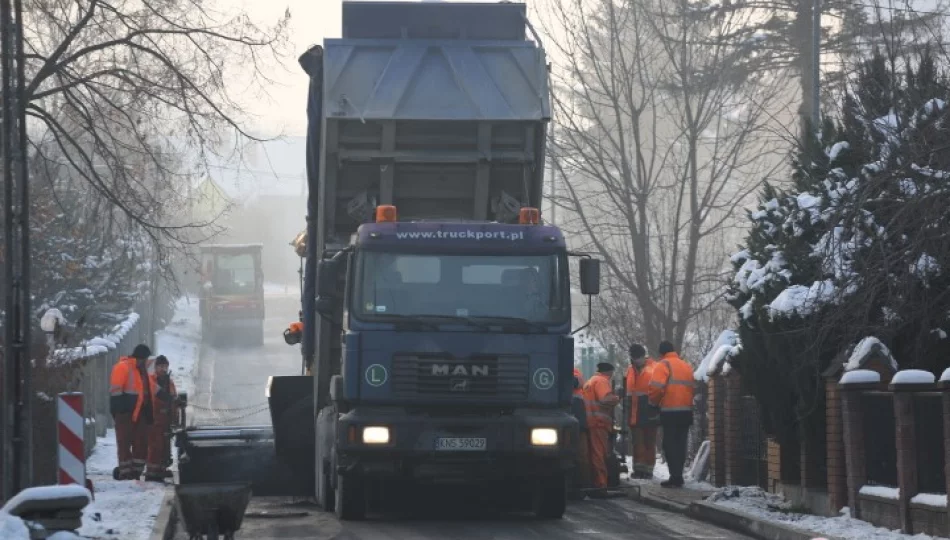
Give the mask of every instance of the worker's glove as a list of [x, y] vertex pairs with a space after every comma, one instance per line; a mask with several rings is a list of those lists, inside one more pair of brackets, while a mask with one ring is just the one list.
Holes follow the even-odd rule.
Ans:
[[283, 336], [285, 341], [288, 345], [295, 345], [300, 343], [302, 334], [298, 332], [293, 331], [289, 328], [283, 332]]

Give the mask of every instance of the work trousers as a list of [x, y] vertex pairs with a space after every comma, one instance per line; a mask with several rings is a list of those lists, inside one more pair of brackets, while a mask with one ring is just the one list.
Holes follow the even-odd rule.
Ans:
[[679, 482], [683, 482], [683, 471], [685, 463], [687, 450], [688, 436], [690, 424], [678, 418], [666, 419], [662, 418], [663, 436], [662, 444], [669, 471], [669, 477], [671, 481]]
[[592, 428], [589, 430], [590, 446], [590, 460], [592, 475], [592, 484], [594, 488], [601, 489], [606, 489], [608, 485], [608, 477], [606, 461], [610, 451], [609, 436], [609, 429], [603, 428]]
[[591, 485], [591, 475], [590, 444], [589, 433], [586, 431], [580, 431], [580, 438], [577, 450], [577, 473], [576, 477], [580, 488], [589, 488]]
[[641, 427], [635, 426], [631, 426], [631, 431], [633, 442], [633, 451], [634, 473], [645, 475], [652, 477], [656, 459], [656, 446], [657, 426], [647, 426]]
[[148, 452], [148, 423], [140, 417], [139, 421], [132, 421], [132, 413], [119, 413], [113, 415], [115, 428], [119, 474], [125, 477], [140, 477], [145, 469]]
[[148, 446], [146, 470], [146, 475], [160, 475], [164, 473], [165, 469], [165, 464], [169, 451], [170, 438], [169, 435], [170, 419], [167, 414], [157, 413], [153, 423], [149, 426], [148, 433]]

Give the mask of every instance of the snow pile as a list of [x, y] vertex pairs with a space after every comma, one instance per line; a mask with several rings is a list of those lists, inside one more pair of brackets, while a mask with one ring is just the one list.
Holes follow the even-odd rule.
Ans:
[[782, 291], [769, 305], [769, 313], [774, 316], [782, 315], [786, 316], [795, 314], [805, 316], [812, 314], [816, 309], [833, 301], [837, 292], [835, 285], [830, 279], [819, 282], [814, 282], [810, 286], [796, 285], [791, 286]]
[[7, 540], [30, 540], [29, 530], [25, 524], [20, 518], [13, 516], [6, 512], [0, 511], [0, 538]]
[[848, 371], [840, 378], [840, 384], [860, 384], [879, 383], [881, 380], [880, 374], [874, 371], [870, 370], [856, 369], [858, 370]]
[[947, 508], [948, 500], [947, 494], [940, 494], [920, 493], [912, 497], [910, 502], [913, 504], [918, 504], [938, 508]]
[[899, 371], [893, 378], [891, 382], [894, 384], [931, 384], [935, 382], [935, 376], [931, 373], [923, 370], [913, 369], [909, 369], [907, 370]]
[[876, 353], [881, 355], [888, 360], [893, 370], [896, 371], [899, 369], [896, 361], [887, 347], [878, 339], [872, 336], [864, 338], [856, 344], [849, 357], [844, 367], [844, 371], [850, 371], [862, 368], [865, 363], [872, 354]]
[[122, 340], [134, 329], [140, 318], [138, 314], [133, 312], [129, 314], [125, 319], [114, 327], [109, 334], [91, 339], [83, 342], [79, 346], [55, 350], [51, 355], [50, 362], [54, 364], [67, 364], [109, 352], [115, 349]]
[[865, 495], [873, 496], [891, 500], [899, 500], [899, 488], [887, 486], [871, 485], [865, 485], [860, 488], [859, 493]]
[[95, 499], [83, 512], [83, 524], [78, 532], [81, 536], [95, 538], [119, 538], [133, 540], [149, 540], [164, 494], [165, 488], [163, 484], [139, 481], [117, 481], [112, 478], [112, 471], [117, 465], [117, 454], [114, 430], [109, 429], [105, 437], [98, 439], [94, 451], [87, 461], [87, 475], [94, 485]]
[[[658, 456], [657, 460], [654, 466], [654, 474], [652, 479], [639, 479], [627, 478], [628, 482], [635, 485], [652, 483], [656, 484], [669, 479], [669, 474], [668, 465]], [[713, 491], [717, 488], [706, 482], [702, 482], [694, 481], [689, 473], [692, 467], [688, 467], [684, 472], [684, 477], [685, 483], [684, 488], [699, 491]], [[626, 458], [628, 470], [633, 471], [633, 458], [629, 456]]]
[[893, 531], [875, 526], [867, 522], [854, 519], [848, 516], [849, 508], [843, 508], [840, 516], [829, 518], [792, 512], [793, 506], [780, 495], [765, 492], [757, 487], [726, 487], [717, 491], [708, 500], [718, 505], [742, 512], [758, 518], [792, 527], [810, 533], [850, 540], [908, 540], [912, 538], [918, 540], [931, 540], [932, 537], [922, 534], [911, 536], [902, 534], [899, 530]]
[[722, 366], [723, 372], [727, 372], [729, 367], [729, 361], [738, 355], [741, 350], [741, 343], [738, 334], [732, 330], [725, 330], [719, 336], [707, 355], [704, 358], [694, 372], [694, 378], [698, 381], [708, 382], [709, 374], [714, 373]]

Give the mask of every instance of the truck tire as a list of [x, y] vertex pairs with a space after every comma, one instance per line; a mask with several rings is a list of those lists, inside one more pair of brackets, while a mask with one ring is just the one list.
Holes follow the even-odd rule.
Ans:
[[334, 506], [334, 511], [339, 520], [346, 521], [358, 521], [364, 518], [367, 505], [364, 481], [359, 475], [350, 474], [346, 475], [338, 475], [336, 488], [334, 492], [335, 497]]
[[561, 519], [566, 509], [568, 494], [568, 485], [567, 478], [563, 473], [542, 479], [538, 482], [534, 496], [534, 506], [533, 511], [536, 517], [543, 519]]

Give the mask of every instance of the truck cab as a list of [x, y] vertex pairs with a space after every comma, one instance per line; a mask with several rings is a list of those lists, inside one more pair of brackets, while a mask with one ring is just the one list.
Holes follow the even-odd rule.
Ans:
[[[324, 446], [331, 449], [331, 491], [344, 516], [359, 516], [366, 489], [379, 489], [386, 484], [443, 483], [505, 486], [511, 496], [517, 493], [541, 517], [560, 517], [564, 510], [569, 473], [574, 463], [579, 426], [569, 410], [573, 387], [573, 349], [568, 252], [560, 229], [533, 221], [531, 208], [519, 224], [464, 222], [397, 222], [395, 207], [387, 206], [378, 209], [377, 223], [361, 225], [349, 249], [321, 264], [317, 307], [323, 317], [336, 317], [342, 310], [343, 370], [331, 382], [334, 412], [340, 415], [334, 429], [322, 430], [336, 435]], [[596, 281], [589, 262], [584, 265], [588, 285]], [[346, 275], [343, 294], [336, 287], [340, 272]]]

